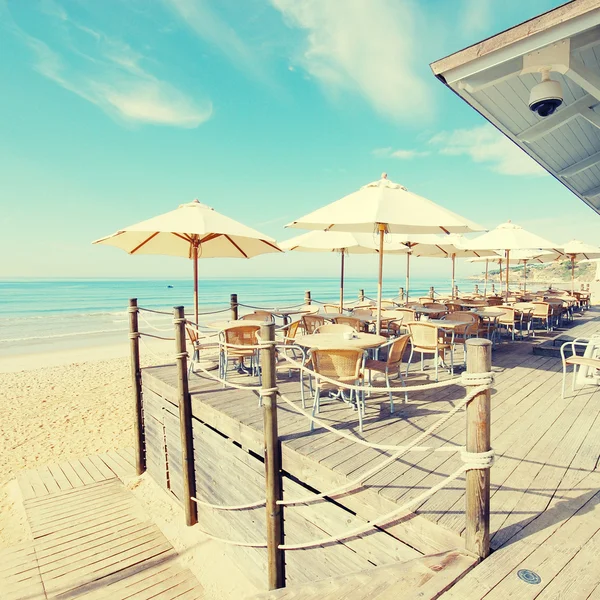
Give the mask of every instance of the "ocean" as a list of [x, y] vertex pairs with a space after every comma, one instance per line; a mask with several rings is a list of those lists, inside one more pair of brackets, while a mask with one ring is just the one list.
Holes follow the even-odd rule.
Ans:
[[[125, 341], [128, 327], [127, 307], [129, 298], [137, 298], [140, 306], [160, 310], [172, 310], [173, 306], [184, 305], [188, 314], [192, 314], [193, 283], [187, 279], [22, 279], [18, 280], [0, 280], [0, 356], [7, 355], [49, 351], [56, 347], [67, 348]], [[199, 288], [200, 312], [209, 312], [228, 307], [230, 294], [236, 292], [240, 303], [260, 307], [283, 307], [303, 303], [305, 290], [310, 290], [313, 299], [324, 302], [339, 300], [339, 278], [208, 278], [201, 280]], [[357, 298], [359, 289], [364, 289], [367, 297], [376, 298], [377, 280], [366, 278], [348, 278], [345, 285], [345, 297], [348, 301]], [[440, 293], [450, 292], [449, 280], [415, 279], [411, 281], [411, 298], [426, 295], [431, 284]], [[395, 297], [404, 281], [384, 282], [383, 298]], [[157, 327], [168, 327], [170, 318], [158, 315], [146, 316]], [[460, 289], [472, 291], [474, 281], [460, 280], [456, 282]], [[200, 321], [220, 320], [222, 315], [200, 315]]]

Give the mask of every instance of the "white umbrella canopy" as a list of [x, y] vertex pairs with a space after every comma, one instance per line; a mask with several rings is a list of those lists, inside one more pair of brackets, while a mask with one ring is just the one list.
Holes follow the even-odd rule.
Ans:
[[[278, 244], [281, 249], [290, 251], [311, 252], [338, 252], [341, 256], [340, 295], [340, 312], [342, 312], [344, 296], [344, 278], [345, 254], [370, 254], [379, 252], [378, 244], [374, 239], [372, 234], [331, 231], [314, 230], [287, 240]], [[396, 253], [406, 253], [409, 249], [403, 244], [394, 242], [388, 248]]]
[[391, 236], [395, 244], [401, 242], [409, 247], [411, 251], [407, 258], [406, 284], [407, 296], [408, 301], [410, 281], [410, 256], [437, 258], [450, 258], [452, 261], [452, 274], [451, 283], [452, 297], [454, 297], [456, 265], [456, 258], [478, 257], [485, 256], [493, 256], [497, 254], [493, 251], [487, 250], [482, 250], [476, 251], [465, 248], [466, 240], [463, 235], [457, 234], [442, 235], [438, 234], [411, 234], [405, 235], [397, 234]]
[[378, 310], [377, 323], [377, 332], [380, 332], [384, 240], [385, 234], [465, 233], [475, 231], [484, 231], [483, 227], [429, 200], [408, 191], [404, 186], [390, 181], [384, 172], [379, 180], [363, 186], [359, 190], [294, 221], [286, 226], [304, 229], [370, 233], [376, 231], [379, 235]]
[[[488, 250], [503, 251], [505, 254], [505, 259], [509, 264], [511, 251], [520, 250], [532, 251], [551, 250], [561, 256], [560, 246], [524, 229], [524, 228], [509, 221], [501, 224], [492, 230], [466, 242], [466, 246], [470, 249], [477, 250]], [[506, 296], [508, 299], [509, 289], [509, 270], [507, 267], [506, 272]]]
[[585, 260], [600, 258], [600, 248], [596, 246], [577, 240], [572, 240], [563, 245], [563, 250], [570, 260], [571, 264], [571, 292], [574, 293], [574, 269], [576, 260], [587, 259]]
[[281, 251], [275, 240], [220, 213], [194, 199], [191, 203], [182, 204], [174, 210], [119, 230], [113, 234], [95, 241], [92, 243], [114, 246], [122, 249], [131, 254], [152, 254], [187, 257], [193, 260], [194, 270], [194, 297], [195, 321], [198, 322], [198, 258], [249, 258], [262, 254]]

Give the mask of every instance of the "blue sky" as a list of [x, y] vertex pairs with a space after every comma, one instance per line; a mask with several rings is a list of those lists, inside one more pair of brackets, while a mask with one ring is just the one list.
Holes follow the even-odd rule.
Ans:
[[[391, 179], [490, 228], [508, 218], [558, 243], [574, 238], [595, 242], [600, 218], [536, 165], [433, 77], [428, 63], [560, 4], [552, 0], [518, 0], [233, 0], [0, 0], [0, 75], [4, 84], [0, 100], [0, 253], [0, 276], [187, 276], [191, 267], [186, 260], [161, 257], [130, 257], [117, 249], [90, 246], [90, 242], [119, 228], [169, 210], [196, 197], [220, 211], [281, 240], [300, 232], [283, 228], [284, 223], [343, 196], [387, 171]], [[202, 260], [200, 272], [206, 275], [336, 275], [338, 261], [335, 256], [289, 254], [250, 260]], [[449, 261], [420, 259], [412, 273], [431, 276], [449, 273]], [[376, 272], [374, 257], [350, 257], [349, 276]], [[404, 274], [404, 259], [390, 259], [386, 264], [387, 276]], [[459, 273], [473, 272], [474, 267], [460, 264]]]

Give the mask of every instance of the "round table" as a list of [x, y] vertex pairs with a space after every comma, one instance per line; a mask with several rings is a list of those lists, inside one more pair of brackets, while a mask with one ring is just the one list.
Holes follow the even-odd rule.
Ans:
[[245, 319], [239, 319], [241, 320], [219, 321], [205, 324], [207, 325], [205, 326], [212, 329], [223, 330], [241, 326], [257, 326], [259, 327], [263, 325], [268, 324], [268, 322], [264, 321]]
[[284, 325], [288, 325], [291, 320], [290, 317], [294, 315], [301, 315], [314, 313], [311, 309], [307, 307], [302, 308], [286, 309], [276, 309], [268, 310], [273, 316], [282, 318]]
[[477, 310], [473, 311], [464, 311], [467, 312], [471, 312], [483, 318], [496, 318], [500, 317], [505, 314], [503, 311], [497, 310], [481, 311], [483, 310]]
[[319, 333], [299, 336], [295, 338], [295, 343], [303, 347], [322, 349], [334, 349], [351, 348], [364, 349], [376, 348], [387, 342], [386, 338], [379, 335], [364, 333], [357, 333], [352, 339], [345, 339], [343, 334], [335, 333]]

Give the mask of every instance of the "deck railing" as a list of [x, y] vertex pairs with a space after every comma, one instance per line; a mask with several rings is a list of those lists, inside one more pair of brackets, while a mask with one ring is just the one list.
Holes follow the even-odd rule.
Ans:
[[[261, 385], [250, 387], [227, 381], [198, 365], [201, 374], [226, 386], [258, 390], [262, 401], [264, 442], [265, 488], [264, 498], [244, 505], [232, 506], [212, 504], [198, 498], [195, 486], [192, 409], [188, 378], [188, 357], [186, 345], [186, 327], [192, 323], [186, 320], [183, 307], [175, 307], [173, 314], [174, 336], [167, 336], [140, 332], [138, 317], [140, 311], [148, 310], [138, 307], [136, 299], [129, 302], [132, 376], [135, 405], [136, 468], [138, 475], [145, 471], [144, 430], [139, 342], [141, 335], [174, 341], [177, 366], [177, 392], [182, 455], [183, 503], [187, 525], [195, 525], [198, 520], [198, 505], [224, 511], [247, 510], [264, 508], [266, 512], [266, 541], [259, 543], [219, 538], [205, 532], [208, 536], [233, 545], [267, 549], [268, 581], [269, 590], [285, 586], [285, 552], [316, 547], [352, 538], [384, 525], [413, 507], [422, 503], [436, 492], [465, 474], [466, 482], [466, 550], [483, 559], [488, 556], [490, 549], [490, 471], [494, 455], [490, 442], [490, 406], [493, 377], [491, 370], [491, 343], [487, 340], [475, 338], [466, 341], [466, 371], [460, 378], [409, 387], [411, 391], [441, 388], [451, 385], [464, 385], [467, 394], [446, 413], [408, 444], [399, 446], [376, 444], [334, 428], [300, 408], [278, 389], [276, 378], [276, 357], [289, 361], [291, 366], [317, 380], [327, 381], [347, 390], [356, 390], [361, 394], [372, 390], [368, 386], [344, 384], [322, 376], [287, 354], [288, 347], [277, 343], [274, 324], [266, 323], [261, 327], [259, 341], [254, 347], [260, 353]], [[361, 489], [369, 478], [408, 452], [459, 452], [464, 463], [459, 468], [436, 485], [389, 513], [339, 535], [300, 544], [285, 544], [284, 539], [284, 511], [296, 505], [321, 501]], [[278, 399], [307, 419], [335, 434], [364, 446], [393, 452], [385, 460], [353, 480], [335, 489], [290, 500], [283, 497], [283, 473], [277, 418]], [[420, 444], [463, 408], [466, 415], [466, 443], [464, 447], [454, 446], [431, 447]], [[239, 304], [236, 297], [232, 296], [231, 306], [225, 310], [236, 316]], [[383, 392], [408, 389], [377, 386], [372, 391]]]

